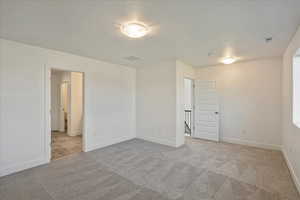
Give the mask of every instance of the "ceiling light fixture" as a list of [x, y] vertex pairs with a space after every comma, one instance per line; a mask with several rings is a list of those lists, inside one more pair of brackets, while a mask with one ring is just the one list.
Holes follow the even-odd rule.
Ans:
[[222, 61], [222, 63], [227, 64], [231, 64], [235, 62], [236, 60], [237, 59], [230, 57], [226, 57], [228, 58], [224, 58]]
[[141, 23], [135, 22], [130, 22], [132, 23], [127, 23], [122, 25], [121, 28], [121, 32], [127, 36], [133, 38], [140, 38], [144, 36], [149, 32], [149, 28], [145, 25]]

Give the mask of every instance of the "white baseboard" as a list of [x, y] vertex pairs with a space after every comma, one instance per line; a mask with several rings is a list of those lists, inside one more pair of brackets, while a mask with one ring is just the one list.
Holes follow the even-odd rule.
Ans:
[[225, 137], [220, 139], [222, 140], [220, 141], [231, 143], [243, 145], [255, 147], [266, 149], [277, 150], [281, 151], [279, 150], [281, 150], [281, 146], [280, 145], [270, 144], [260, 143], [253, 141], [244, 140], [233, 138]]
[[176, 147], [176, 142], [171, 141], [163, 139], [159, 139], [151, 137], [145, 136], [137, 136], [138, 139], [140, 139], [148, 141], [155, 143], [156, 143], [169, 146], [174, 147]]
[[230, 143], [245, 145], [250, 146], [261, 148], [274, 150], [278, 150], [282, 151], [284, 157], [290, 172], [293, 180], [300, 195], [300, 181], [296, 174], [293, 166], [289, 159], [288, 155], [284, 148], [279, 145], [258, 143], [251, 141], [243, 140], [232, 138], [222, 138], [222, 141]]
[[0, 177], [8, 175], [14, 173], [31, 168], [48, 163], [47, 159], [43, 158], [38, 158], [40, 159], [36, 159], [29, 161], [21, 163], [19, 163], [15, 165], [7, 166], [9, 167], [0, 168]]
[[[0, 166], [0, 177], [15, 173], [21, 171], [35, 167], [37, 167], [37, 166], [49, 163], [48, 158], [47, 160], [44, 156], [43, 158], [36, 159], [10, 166], [1, 168]], [[132, 136], [134, 137], [118, 138], [110, 141], [110, 143], [100, 144], [94, 145], [85, 149], [85, 153], [86, 152], [94, 150], [108, 146], [122, 142], [133, 139], [136, 137]]]
[[284, 148], [282, 148], [282, 152], [288, 167], [294, 182], [299, 193], [300, 195], [300, 181], [298, 177], [297, 177], [293, 166], [288, 157], [288, 155]]
[[123, 142], [134, 139], [135, 138], [137, 137], [132, 136], [130, 137], [116, 138], [111, 140], [111, 141], [107, 143], [108, 142], [104, 143], [94, 144], [90, 146], [87, 145], [84, 151], [87, 152], [102, 148], [112, 145]]

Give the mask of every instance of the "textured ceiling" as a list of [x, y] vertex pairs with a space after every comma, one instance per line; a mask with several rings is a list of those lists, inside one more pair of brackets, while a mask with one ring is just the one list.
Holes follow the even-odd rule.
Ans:
[[[179, 59], [194, 66], [200, 66], [213, 65], [218, 63], [223, 56], [234, 56], [242, 60], [246, 60], [277, 56], [281, 56], [300, 23], [300, 0], [169, 0], [0, 0], [0, 37], [42, 47], [59, 50], [79, 55], [130, 66], [145, 66], [162, 60]], [[130, 39], [121, 34], [119, 28], [120, 24], [137, 19], [151, 26], [151, 33], [142, 39]], [[273, 37], [272, 42], [266, 43], [264, 38]]]

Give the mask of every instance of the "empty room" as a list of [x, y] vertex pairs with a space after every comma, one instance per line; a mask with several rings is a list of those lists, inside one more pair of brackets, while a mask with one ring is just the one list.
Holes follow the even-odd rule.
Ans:
[[0, 0], [0, 200], [214, 200], [300, 200], [300, 0], [295, 0], [162, 0], [4, 0]]

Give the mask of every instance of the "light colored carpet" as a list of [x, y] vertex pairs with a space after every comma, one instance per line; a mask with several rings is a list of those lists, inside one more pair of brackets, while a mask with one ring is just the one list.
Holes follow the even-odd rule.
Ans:
[[51, 162], [50, 164], [28, 170], [12, 175], [0, 178], [0, 194], [1, 200], [31, 200], [35, 199], [52, 200], [165, 200], [169, 199], [184, 200], [296, 200], [300, 199], [296, 189], [291, 179], [288, 169], [280, 152], [260, 149], [231, 144], [210, 142], [192, 139], [187, 139], [186, 145], [180, 148], [174, 148], [135, 139], [88, 153], [81, 153]]
[[82, 137], [80, 136], [69, 136], [64, 132], [52, 132], [51, 135], [51, 141], [52, 139], [51, 148], [51, 160], [56, 160], [74, 153], [78, 153], [82, 151]]

